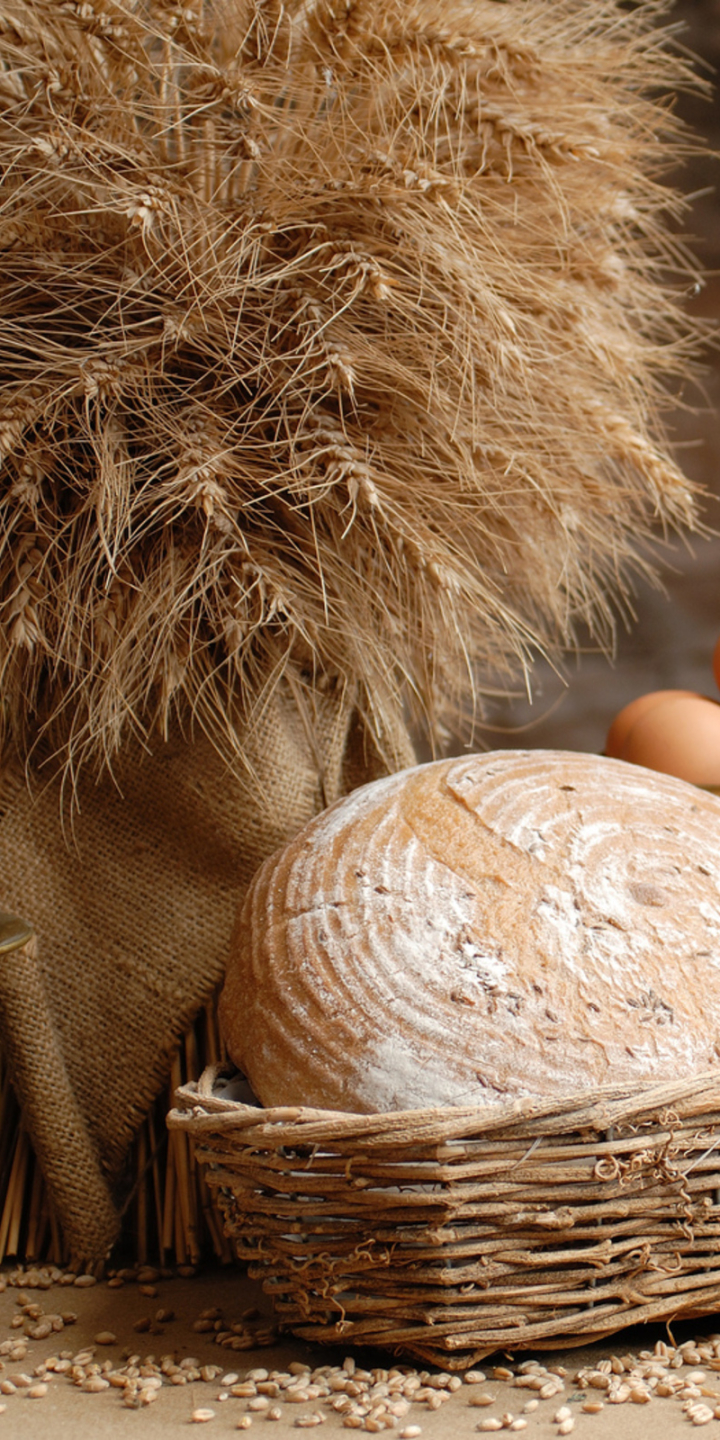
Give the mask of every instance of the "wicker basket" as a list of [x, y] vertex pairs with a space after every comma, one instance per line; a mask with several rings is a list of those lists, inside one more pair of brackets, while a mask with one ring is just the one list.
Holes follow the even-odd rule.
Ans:
[[629, 1094], [616, 1088], [559, 1103], [512, 1103], [497, 1109], [436, 1109], [367, 1116], [291, 1107], [264, 1110], [232, 1098], [240, 1091], [213, 1066], [198, 1081], [179, 1090], [167, 1123], [191, 1135], [240, 1257], [272, 1298], [280, 1324], [305, 1339], [327, 1343], [377, 1345], [453, 1369], [463, 1369], [495, 1351], [566, 1347], [605, 1337], [633, 1323], [706, 1315], [720, 1308], [720, 1073], [711, 1073]]

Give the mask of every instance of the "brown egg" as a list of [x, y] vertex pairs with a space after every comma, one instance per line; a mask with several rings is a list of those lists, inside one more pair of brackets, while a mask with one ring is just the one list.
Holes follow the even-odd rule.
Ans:
[[659, 702], [644, 709], [629, 730], [617, 758], [671, 775], [698, 785], [720, 786], [720, 704], [706, 697], [686, 692], [666, 692]]
[[626, 758], [623, 754], [623, 749], [631, 731], [640, 718], [658, 705], [666, 702], [669, 697], [694, 696], [695, 692], [683, 690], [661, 690], [641, 695], [623, 708], [617, 715], [609, 728], [605, 744], [604, 754], [612, 758]]
[[716, 683], [720, 690], [720, 639], [719, 637], [714, 649], [712, 660], [712, 668]]

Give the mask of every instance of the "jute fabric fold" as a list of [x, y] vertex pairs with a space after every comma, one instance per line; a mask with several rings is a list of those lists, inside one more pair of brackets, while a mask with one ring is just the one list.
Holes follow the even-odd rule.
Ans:
[[111, 779], [81, 780], [73, 813], [64, 810], [59, 785], [8, 764], [3, 779], [0, 831], [0, 906], [28, 918], [37, 933], [25, 950], [4, 958], [0, 971], [0, 1035], [22, 1111], [72, 1262], [85, 1265], [106, 1256], [118, 1236], [124, 1163], [133, 1134], [166, 1079], [174, 1045], [221, 980], [234, 912], [256, 867], [314, 813], [359, 783], [415, 760], [401, 724], [381, 760], [359, 716], [351, 689], [314, 699], [311, 719], [301, 717], [288, 686], [280, 685], [264, 717], [247, 732], [243, 753], [248, 775], [238, 775], [203, 736], [191, 741], [178, 735], [122, 762]]

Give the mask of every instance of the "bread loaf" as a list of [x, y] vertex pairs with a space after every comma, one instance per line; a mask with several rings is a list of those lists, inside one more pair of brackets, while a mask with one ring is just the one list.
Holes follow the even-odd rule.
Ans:
[[299, 1104], [361, 1112], [466, 1104], [486, 1105], [520, 1096], [551, 1098], [616, 1083], [639, 1084], [705, 1070], [720, 1065], [720, 800], [670, 777], [604, 757], [549, 751], [507, 751], [448, 760], [417, 767], [362, 788], [320, 815], [258, 871], [238, 918], [221, 1003], [221, 1022], [228, 1050], [264, 1105]]

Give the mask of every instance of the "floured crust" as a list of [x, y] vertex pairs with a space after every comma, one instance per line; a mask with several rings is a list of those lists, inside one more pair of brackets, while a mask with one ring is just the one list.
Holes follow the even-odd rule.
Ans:
[[641, 1083], [720, 1066], [720, 800], [675, 779], [603, 757], [552, 751], [504, 751], [423, 765], [364, 787], [315, 819], [256, 875], [236, 925], [221, 1006], [221, 1022], [229, 1052], [264, 1104], [301, 1104], [361, 1112], [443, 1105], [486, 1104], [518, 1096], [554, 1097], [616, 1083]]

